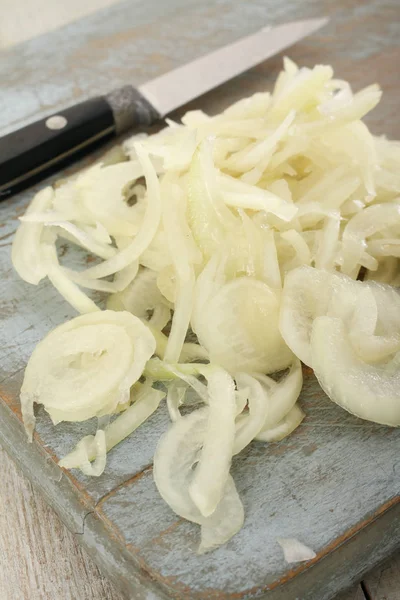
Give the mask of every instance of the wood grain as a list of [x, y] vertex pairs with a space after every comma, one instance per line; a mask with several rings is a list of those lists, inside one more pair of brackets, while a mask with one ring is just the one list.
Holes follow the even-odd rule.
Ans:
[[54, 512], [34, 489], [29, 480], [20, 473], [5, 451], [0, 448], [0, 470], [2, 482], [0, 492], [0, 597], [5, 600], [122, 600], [122, 596], [107, 579], [101, 576], [98, 569], [86, 552], [80, 546], [75, 536], [67, 530]]
[[[0, 472], [2, 476], [2, 484], [0, 490], [0, 587], [3, 600], [124, 600], [118, 590], [100, 574], [99, 570], [84, 550], [34, 488], [27, 478], [22, 475], [7, 454], [0, 447]], [[365, 582], [373, 600], [400, 600], [400, 554], [380, 567], [375, 569], [365, 577]], [[359, 585], [338, 596], [335, 600], [366, 600]]]

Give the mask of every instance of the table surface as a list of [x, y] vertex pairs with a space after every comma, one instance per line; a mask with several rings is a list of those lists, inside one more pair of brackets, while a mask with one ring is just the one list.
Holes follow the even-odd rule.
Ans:
[[[122, 598], [113, 585], [103, 578], [92, 561], [76, 540], [23, 475], [18, 470], [4, 451], [0, 449], [0, 471], [2, 475], [2, 484], [0, 488], [0, 586], [3, 600], [49, 600], [55, 598], [81, 600], [118, 600]], [[7, 0], [3, 0], [0, 27], [0, 48], [7, 48], [14, 44], [63, 25], [105, 6], [113, 4], [116, 0], [90, 0], [83, 3], [79, 0], [71, 0], [67, 3], [57, 0], [38, 0], [32, 8], [27, 8], [25, 0]], [[366, 595], [359, 584], [342, 596], [339, 600], [361, 600], [369, 595], [372, 600], [400, 600], [400, 555], [365, 577], [363, 585]]]

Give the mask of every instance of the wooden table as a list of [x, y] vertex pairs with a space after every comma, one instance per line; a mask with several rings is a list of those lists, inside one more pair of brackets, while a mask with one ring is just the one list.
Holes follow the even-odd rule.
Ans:
[[[2, 600], [52, 600], [56, 598], [62, 600], [116, 600], [122, 597], [108, 581], [101, 576], [97, 568], [72, 535], [34, 489], [31, 484], [17, 469], [4, 451], [0, 449], [0, 471], [2, 475], [2, 484], [0, 489], [0, 587]], [[79, 0], [71, 0], [67, 3], [53, 0], [41, 0], [29, 9], [24, 0], [6, 0], [6, 5], [2, 4], [0, 27], [0, 48], [8, 48], [16, 41], [23, 41], [35, 35], [55, 28], [102, 7], [113, 4], [115, 0], [93, 0], [83, 3]], [[339, 600], [360, 600], [369, 595], [372, 600], [398, 600], [400, 596], [400, 557], [398, 556], [365, 577], [363, 587], [357, 585]], [[392, 2], [380, 2], [381, 18], [384, 29], [380, 34], [388, 36], [388, 51], [393, 57], [393, 73], [386, 70], [388, 64], [377, 56], [374, 61], [366, 63], [371, 71], [367, 78], [361, 76], [360, 80], [372, 81], [376, 78], [387, 86], [398, 85], [396, 60], [400, 55], [395, 41], [391, 42], [389, 28], [396, 27], [395, 10], [397, 4], [396, 0]], [[326, 2], [326, 12], [343, 11], [347, 10], [358, 13], [358, 18], [364, 21], [366, 31], [377, 30], [369, 15], [368, 2], [343, 2], [334, 9], [330, 2]], [[389, 115], [396, 116], [398, 110], [385, 105], [386, 123]], [[400, 138], [400, 128], [398, 118], [391, 132]], [[341, 76], [346, 76], [346, 64], [344, 56], [340, 62]], [[0, 238], [0, 244], [8, 244], [9, 240]], [[309, 15], [316, 11], [310, 8]]]

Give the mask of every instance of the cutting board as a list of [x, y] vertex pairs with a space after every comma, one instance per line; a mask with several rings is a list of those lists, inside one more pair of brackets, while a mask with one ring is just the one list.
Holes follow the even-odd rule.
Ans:
[[[110, 453], [104, 475], [91, 479], [78, 472], [61, 471], [56, 462], [84, 435], [95, 431], [95, 422], [52, 426], [48, 417], [39, 409], [34, 444], [28, 444], [22, 427], [18, 396], [25, 365], [36, 343], [52, 328], [74, 316], [74, 312], [45, 281], [36, 288], [20, 280], [11, 268], [10, 248], [18, 220], [38, 187], [0, 204], [0, 308], [1, 330], [0, 368], [0, 441], [102, 568], [129, 597], [141, 600], [168, 599], [206, 599], [329, 600], [400, 546], [399, 446], [400, 431], [358, 420], [331, 403], [319, 387], [311, 370], [306, 370], [301, 403], [308, 417], [289, 439], [273, 444], [254, 443], [234, 459], [233, 474], [246, 510], [245, 526], [228, 544], [209, 554], [198, 556], [199, 532], [197, 526], [176, 517], [158, 495], [152, 477], [152, 458], [157, 441], [169, 423], [165, 405], [142, 427]], [[2, 133], [72, 103], [132, 81], [138, 84], [171, 68], [251, 32], [264, 24], [327, 14], [332, 20], [326, 29], [299, 43], [287, 53], [299, 64], [332, 63], [338, 77], [350, 79], [356, 89], [378, 80], [384, 89], [384, 99], [368, 121], [373, 130], [400, 138], [398, 65], [400, 61], [398, 34], [399, 7], [397, 0], [362, 3], [347, 0], [297, 1], [173, 0], [130, 0], [15, 48], [0, 55], [0, 129]], [[213, 114], [244, 95], [270, 88], [283, 63], [280, 55], [191, 104]], [[317, 551], [316, 559], [304, 565], [287, 566], [275, 538], [296, 537]], [[81, 266], [89, 260], [85, 253], [73, 254], [66, 244], [61, 250], [67, 260]], [[89, 161], [61, 173], [64, 177]], [[95, 301], [102, 302], [100, 294], [92, 294]]]

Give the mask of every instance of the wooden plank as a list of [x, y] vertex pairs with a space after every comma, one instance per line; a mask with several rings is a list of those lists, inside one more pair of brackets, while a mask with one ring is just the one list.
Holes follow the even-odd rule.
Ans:
[[2, 480], [0, 495], [1, 504], [0, 517], [0, 554], [1, 558], [0, 577], [1, 597], [5, 600], [53, 600], [57, 598], [64, 600], [122, 600], [122, 596], [109, 581], [100, 575], [98, 568], [79, 544], [76, 538], [63, 524], [26, 477], [21, 474], [6, 453], [0, 447], [0, 469]]
[[[9, 264], [9, 245], [19, 216], [32, 194], [28, 193], [0, 206], [2, 227], [0, 255], [3, 276], [0, 285], [3, 325], [7, 340], [1, 350], [0, 392], [2, 396], [0, 438], [74, 532], [81, 532], [80, 537], [104, 569], [138, 598], [217, 598], [261, 596], [277, 599], [326, 600], [361, 577], [365, 571], [392, 551], [399, 541], [399, 501], [397, 480], [399, 431], [363, 423], [336, 408], [323, 396], [309, 372], [302, 400], [309, 416], [302, 428], [286, 442], [271, 446], [255, 445], [235, 461], [235, 476], [246, 504], [247, 518], [244, 530], [225, 547], [203, 558], [195, 555], [198, 531], [190, 524], [178, 522], [156, 494], [149, 468], [155, 442], [168, 420], [161, 410], [150, 423], [112, 452], [105, 475], [91, 480], [78, 473], [60, 475], [54, 462], [94, 425], [52, 427], [42, 411], [39, 415], [35, 446], [28, 449], [21, 429], [17, 397], [24, 366], [35, 343], [52, 327], [74, 314], [48, 285], [32, 288], [17, 279]], [[232, 0], [185, 1], [144, 3], [134, 0], [102, 15], [97, 15], [31, 42], [0, 58], [0, 67], [5, 85], [0, 98], [0, 125], [4, 131], [65, 104], [135, 79], [138, 83], [186, 60], [258, 28], [265, 19], [265, 0], [237, 3]], [[396, 33], [396, 3], [388, 1], [368, 3], [325, 0], [319, 4], [320, 12], [335, 15], [329, 29], [293, 47], [290, 55], [300, 63], [333, 62], [339, 77], [350, 77], [356, 88], [378, 79], [388, 90], [383, 105], [369, 121], [375, 129], [400, 137], [400, 123], [397, 118], [398, 88], [392, 74], [392, 65], [400, 56]], [[198, 106], [212, 112], [243, 95], [267, 88], [281, 67], [281, 57], [275, 58], [198, 101]], [[274, 542], [278, 535], [299, 536], [319, 553], [313, 566], [289, 570]], [[268, 4], [270, 21], [315, 15], [315, 3], [310, 0]], [[85, 257], [70, 254], [65, 259], [84, 265]], [[61, 48], [56, 69], [52, 68], [54, 48]]]
[[365, 597], [360, 586], [359, 585], [355, 585], [350, 589], [338, 595], [334, 600], [365, 600]]
[[372, 570], [364, 579], [365, 586], [370, 594], [372, 600], [400, 600], [400, 553], [398, 553], [382, 565]]

